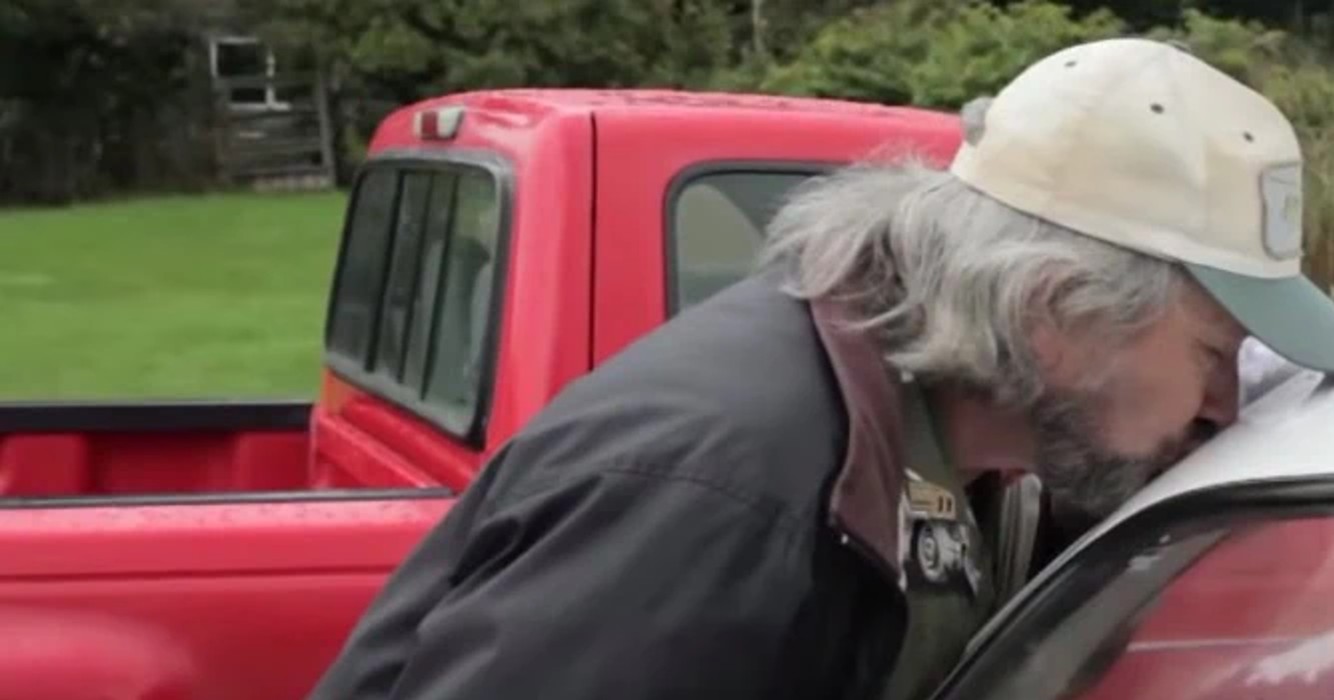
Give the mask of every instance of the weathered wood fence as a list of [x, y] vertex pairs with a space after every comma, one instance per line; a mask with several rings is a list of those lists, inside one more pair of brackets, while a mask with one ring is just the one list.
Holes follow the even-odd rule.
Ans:
[[219, 124], [217, 132], [217, 159], [223, 180], [235, 184], [247, 184], [258, 189], [317, 189], [331, 187], [335, 181], [334, 131], [327, 87], [322, 75], [313, 73], [275, 76], [218, 77], [213, 84]]

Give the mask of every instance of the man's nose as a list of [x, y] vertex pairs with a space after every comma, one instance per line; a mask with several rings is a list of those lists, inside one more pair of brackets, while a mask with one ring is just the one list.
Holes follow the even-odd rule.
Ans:
[[1217, 372], [1211, 381], [1197, 415], [1197, 422], [1203, 422], [1210, 425], [1214, 434], [1236, 423], [1240, 411], [1239, 378], [1236, 370]]

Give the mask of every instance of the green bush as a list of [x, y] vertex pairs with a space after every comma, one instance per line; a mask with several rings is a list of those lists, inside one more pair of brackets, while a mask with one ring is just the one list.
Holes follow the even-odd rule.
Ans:
[[735, 49], [726, 7], [707, 0], [530, 0], [520, 3], [507, 0], [397, 0], [393, 2], [366, 2], [362, 0], [238, 0], [272, 43], [284, 48], [314, 52], [349, 89], [376, 98], [405, 102], [445, 93], [481, 88], [562, 86], [573, 87], [702, 86], [717, 71], [730, 65]]
[[184, 0], [0, 0], [0, 165], [0, 203], [61, 203], [88, 197], [129, 191], [195, 189], [205, 187], [212, 164], [211, 100], [205, 54], [199, 49], [200, 15]]
[[1100, 10], [1076, 19], [1068, 7], [1047, 2], [1021, 2], [1003, 9], [987, 4], [968, 4], [948, 21], [942, 23], [929, 35], [930, 49], [925, 60], [917, 64], [911, 72], [914, 104], [937, 107], [957, 107], [979, 95], [996, 93], [1025, 67], [1044, 56], [1067, 46], [1125, 34], [1125, 24], [1110, 11]]
[[786, 94], [866, 100], [888, 103], [905, 103], [913, 101], [912, 69], [927, 57], [931, 33], [955, 12], [947, 2], [927, 0], [904, 0], [894, 3], [856, 11], [827, 25], [813, 37], [791, 62], [771, 67], [758, 83], [761, 90]]
[[1125, 23], [1105, 10], [1077, 18], [1067, 6], [1046, 2], [1024, 1], [1002, 9], [985, 3], [932, 0], [903, 0], [857, 11], [828, 25], [790, 62], [772, 68], [758, 84], [763, 91], [843, 98], [954, 109], [977, 95], [994, 93], [1030, 62], [1063, 46], [1124, 33]]

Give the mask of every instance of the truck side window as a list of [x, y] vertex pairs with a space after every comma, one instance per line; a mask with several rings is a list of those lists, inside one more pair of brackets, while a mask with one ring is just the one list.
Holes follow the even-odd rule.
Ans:
[[329, 365], [357, 385], [426, 418], [456, 436], [470, 438], [476, 425], [488, 357], [486, 350], [491, 318], [493, 278], [501, 236], [501, 186], [489, 169], [452, 162], [373, 162], [361, 177], [355, 192], [335, 287], [328, 339]]
[[403, 367], [405, 344], [410, 318], [414, 311], [414, 293], [418, 280], [418, 260], [420, 254], [432, 178], [428, 171], [406, 172], [403, 177], [394, 226], [393, 248], [380, 317], [380, 326], [373, 369], [399, 381]]
[[362, 179], [356, 191], [342, 256], [341, 269], [334, 292], [328, 344], [331, 350], [359, 362], [366, 361], [375, 329], [376, 311], [379, 304], [392, 218], [398, 186], [398, 173], [391, 169], [370, 170]]
[[813, 171], [728, 170], [711, 172], [691, 178], [678, 189], [670, 210], [670, 258], [673, 262], [670, 279], [674, 288], [673, 311], [678, 312], [707, 298], [745, 277], [750, 271], [763, 243], [765, 227], [792, 188], [817, 173]]
[[453, 171], [437, 171], [432, 178], [428, 213], [418, 261], [416, 299], [408, 336], [402, 381], [405, 386], [423, 389], [433, 324], [436, 316], [437, 291], [441, 282], [453, 208], [453, 201], [458, 178]]
[[448, 242], [443, 283], [438, 291], [433, 351], [426, 384], [426, 402], [443, 413], [452, 428], [465, 429], [473, 424], [481, 385], [484, 358], [482, 354], [492, 300], [492, 273], [498, 250], [500, 205], [496, 183], [489, 174], [476, 170], [464, 170], [459, 173]]

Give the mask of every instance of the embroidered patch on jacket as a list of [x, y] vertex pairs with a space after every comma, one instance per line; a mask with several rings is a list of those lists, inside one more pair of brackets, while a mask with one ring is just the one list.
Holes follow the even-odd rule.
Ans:
[[957, 500], [951, 491], [920, 479], [911, 480], [906, 486], [906, 527], [900, 530], [903, 545], [904, 570], [910, 587], [957, 588], [973, 597], [977, 594], [981, 584], [981, 573], [974, 560], [976, 555], [969, 526], [961, 516]]

